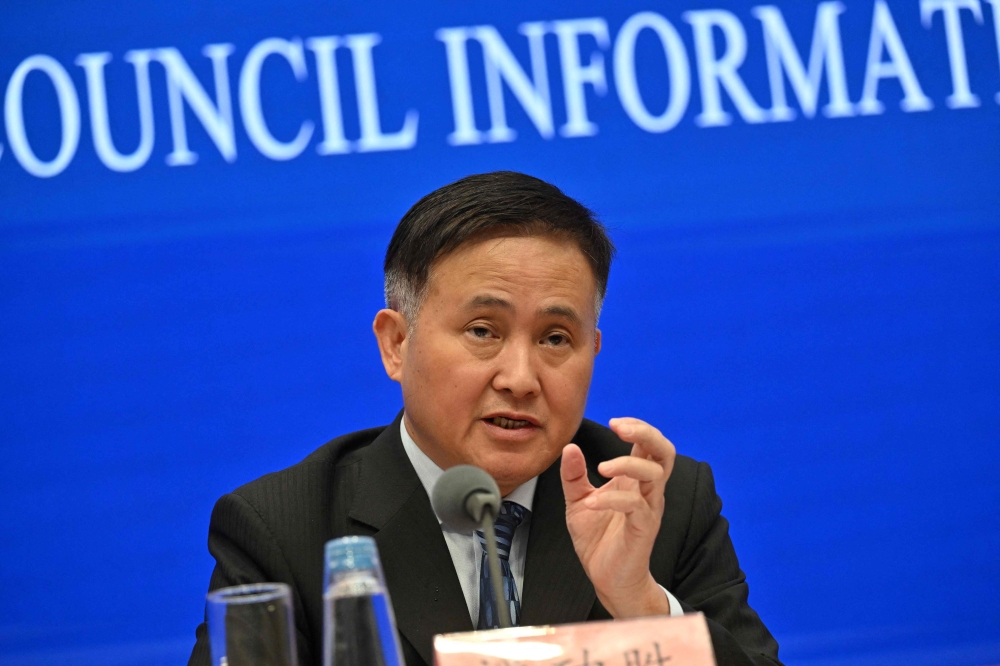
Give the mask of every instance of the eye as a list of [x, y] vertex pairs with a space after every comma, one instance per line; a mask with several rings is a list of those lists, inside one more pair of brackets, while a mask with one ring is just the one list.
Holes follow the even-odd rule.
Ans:
[[569, 341], [567, 336], [562, 333], [549, 333], [543, 340], [544, 343], [551, 346], [562, 346], [568, 344]]
[[468, 333], [478, 340], [487, 340], [495, 336], [493, 332], [488, 326], [476, 325], [467, 329]]

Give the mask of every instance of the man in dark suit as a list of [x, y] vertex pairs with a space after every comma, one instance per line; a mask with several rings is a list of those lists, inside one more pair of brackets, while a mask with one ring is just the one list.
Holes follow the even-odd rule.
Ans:
[[[505, 604], [520, 625], [704, 612], [719, 664], [777, 664], [777, 644], [747, 602], [748, 588], [736, 558], [709, 467], [680, 455], [657, 429], [634, 418], [612, 419], [609, 429], [582, 418], [593, 367], [601, 342], [597, 324], [614, 250], [603, 229], [587, 209], [551, 185], [520, 173], [500, 172], [465, 178], [425, 196], [401, 219], [385, 256], [386, 306], [372, 325], [387, 374], [402, 386], [404, 409], [390, 426], [348, 434], [329, 442], [297, 465], [254, 481], [221, 498], [212, 514], [208, 545], [217, 562], [209, 587], [278, 580], [292, 586], [300, 663], [318, 665], [321, 657], [323, 544], [331, 538], [356, 534], [373, 536], [378, 546], [408, 666], [431, 664], [433, 634], [495, 627], [498, 604]], [[497, 524], [510, 538], [502, 550], [505, 599], [497, 600], [484, 580], [483, 549], [477, 537], [441, 525], [427, 497], [441, 471], [457, 464], [479, 465], [496, 479], [505, 499]], [[210, 662], [205, 624], [200, 625], [190, 663], [199, 666]]]

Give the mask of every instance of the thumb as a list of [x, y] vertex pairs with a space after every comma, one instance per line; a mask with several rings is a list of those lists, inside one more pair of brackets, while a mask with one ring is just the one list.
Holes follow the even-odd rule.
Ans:
[[567, 502], [576, 502], [587, 496], [594, 488], [588, 479], [585, 460], [581, 450], [577, 445], [571, 443], [563, 448], [560, 472], [564, 495]]

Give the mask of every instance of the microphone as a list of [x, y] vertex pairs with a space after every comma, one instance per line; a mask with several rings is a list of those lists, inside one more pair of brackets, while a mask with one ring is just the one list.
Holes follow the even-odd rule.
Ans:
[[500, 628], [510, 628], [509, 610], [503, 591], [502, 576], [497, 549], [494, 525], [495, 518], [499, 513], [501, 502], [500, 491], [494, 479], [482, 469], [469, 465], [459, 465], [446, 470], [434, 485], [431, 498], [433, 509], [445, 525], [458, 530], [469, 530], [480, 529], [484, 532], [491, 581], [499, 615]]

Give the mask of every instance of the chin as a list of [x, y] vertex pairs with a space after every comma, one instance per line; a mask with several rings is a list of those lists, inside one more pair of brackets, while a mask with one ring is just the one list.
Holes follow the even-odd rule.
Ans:
[[551, 465], [554, 460], [540, 459], [537, 451], [532, 451], [530, 456], [527, 452], [497, 452], [485, 459], [479, 461], [478, 464], [493, 477], [501, 488], [509, 492], [541, 473]]

